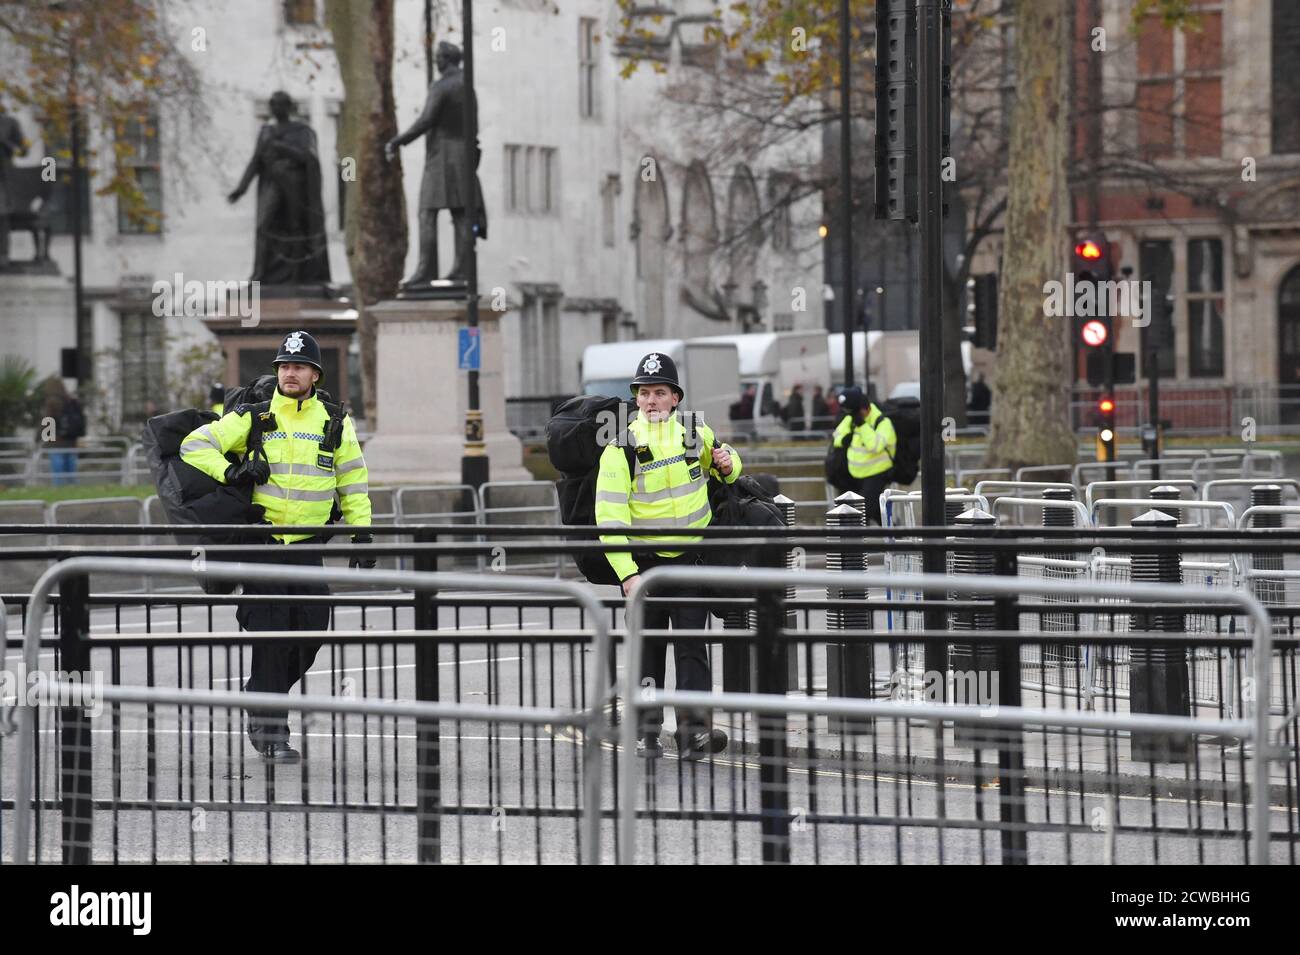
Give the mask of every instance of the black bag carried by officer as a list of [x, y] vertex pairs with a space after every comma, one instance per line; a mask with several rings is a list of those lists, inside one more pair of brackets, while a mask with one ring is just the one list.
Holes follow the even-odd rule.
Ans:
[[[617, 442], [626, 433], [626, 423], [630, 412], [624, 399], [602, 396], [576, 396], [562, 404], [547, 424], [547, 451], [552, 465], [562, 476], [556, 482], [562, 524], [570, 526], [595, 526], [595, 489], [601, 455], [608, 444]], [[619, 584], [618, 579], [604, 553], [594, 550], [573, 556], [582, 575], [593, 584]], [[634, 467], [635, 453], [631, 440], [622, 440], [630, 474]]]
[[827, 453], [824, 466], [826, 481], [838, 491], [842, 493], [853, 489], [856, 483], [852, 477], [848, 468], [847, 449], [853, 438], [853, 433], [851, 429], [847, 434], [837, 441], [832, 441]]
[[[709, 498], [713, 514], [710, 526], [744, 527], [755, 528], [755, 536], [762, 536], [765, 528], [786, 526], [781, 507], [775, 503], [774, 496], [754, 476], [743, 474], [731, 485], [711, 477], [709, 483]], [[714, 566], [783, 568], [785, 564], [785, 549], [771, 546], [749, 545], [732, 547], [720, 551], [711, 551], [705, 558], [705, 562]], [[736, 597], [744, 593], [733, 590], [719, 590], [712, 596], [723, 597]], [[724, 618], [727, 610], [710, 610], [719, 620]]]
[[905, 486], [913, 483], [919, 471], [920, 447], [920, 400], [909, 396], [888, 400], [881, 405], [882, 416], [890, 418], [897, 436], [897, 443], [893, 459], [893, 467], [890, 479], [894, 483]]
[[[179, 452], [184, 438], [195, 429], [218, 419], [213, 412], [187, 409], [149, 418], [143, 429], [142, 442], [151, 475], [168, 522], [172, 524], [258, 524], [264, 521], [263, 509], [251, 501], [251, 488], [226, 485], [182, 460]], [[228, 534], [176, 535], [177, 543], [187, 545], [258, 543], [264, 539], [233, 531]], [[203, 589], [209, 594], [225, 594], [234, 589], [235, 582], [202, 580]], [[232, 463], [238, 463], [237, 455], [227, 455]]]

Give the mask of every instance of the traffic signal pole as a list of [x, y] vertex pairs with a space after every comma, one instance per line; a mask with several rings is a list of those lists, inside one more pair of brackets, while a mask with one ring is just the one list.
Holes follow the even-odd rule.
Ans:
[[[917, 137], [918, 222], [920, 242], [920, 316], [919, 329], [921, 360], [920, 463], [922, 497], [922, 524], [928, 528], [945, 525], [945, 472], [941, 425], [944, 391], [942, 337], [942, 186], [940, 177], [942, 124], [941, 107], [942, 33], [940, 0], [918, 0], [916, 7], [917, 23], [918, 126]], [[927, 641], [924, 654], [927, 672], [946, 673], [947, 646]], [[925, 573], [944, 575], [946, 568], [946, 553], [937, 547], [926, 550], [922, 564]], [[925, 629], [932, 632], [945, 630], [947, 623], [944, 611], [931, 609], [924, 612]], [[926, 599], [941, 600], [945, 594], [932, 592]]]

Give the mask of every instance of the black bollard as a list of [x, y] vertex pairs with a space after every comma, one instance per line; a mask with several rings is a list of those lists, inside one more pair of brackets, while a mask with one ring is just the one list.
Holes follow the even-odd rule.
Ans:
[[858, 510], [863, 516], [863, 522], [865, 527], [867, 520], [867, 505], [865, 497], [855, 492], [848, 491], [840, 494], [834, 500], [835, 506], [846, 505], [851, 506]]
[[[1047, 684], [1047, 672], [1054, 668], [1059, 672], [1060, 686], [1067, 686], [1066, 673], [1072, 671], [1082, 680], [1082, 664], [1076, 644], [1046, 644], [1042, 648], [1043, 685]], [[1068, 609], [1040, 614], [1040, 628], [1045, 632], [1077, 633], [1079, 627], [1078, 614]], [[1043, 511], [1043, 526], [1048, 527], [1075, 527], [1077, 514], [1074, 508], [1044, 506]], [[1075, 491], [1070, 488], [1047, 488], [1042, 493], [1045, 501], [1070, 502], [1075, 501]], [[1060, 569], [1047, 566], [1042, 573], [1045, 579], [1078, 580], [1082, 574], [1069, 569]], [[1078, 552], [1063, 549], [1045, 554], [1050, 559], [1069, 561], [1078, 559]], [[1077, 598], [1068, 595], [1056, 598], [1058, 603], [1077, 604]]]
[[[1279, 606], [1285, 602], [1285, 584], [1282, 579], [1257, 576], [1252, 579], [1254, 595], [1265, 605]], [[1252, 485], [1251, 492], [1251, 506], [1280, 506], [1282, 502], [1282, 487], [1274, 484]], [[1279, 552], [1253, 552], [1251, 556], [1252, 569], [1257, 572], [1283, 570], [1284, 556]], [[1262, 513], [1252, 515], [1251, 524], [1252, 528], [1279, 528], [1283, 526], [1282, 513]]]
[[[792, 642], [788, 644], [786, 688], [795, 688], [799, 687], [798, 672], [799, 645]], [[779, 494], [773, 499], [780, 509], [786, 527], [794, 527], [796, 520], [796, 512], [795, 501], [783, 494]], [[805, 569], [806, 557], [802, 550], [789, 545], [785, 552], [785, 568], [792, 571]], [[786, 629], [791, 632], [797, 628], [797, 614], [792, 610], [786, 609]], [[797, 597], [796, 587], [792, 583], [785, 591], [786, 601], [792, 601]]]
[[[1176, 501], [1181, 499], [1181, 488], [1170, 485], [1164, 485], [1153, 488], [1148, 495], [1152, 500], [1161, 501]], [[1181, 522], [1180, 508], [1164, 508], [1157, 506], [1155, 511], [1174, 517], [1176, 521]]]
[[[1000, 682], [997, 647], [989, 644], [954, 643], [950, 649], [950, 663], [953, 675], [952, 702], [959, 705], [997, 707]], [[996, 572], [996, 555], [970, 539], [957, 537], [952, 548], [953, 576], [993, 576]], [[959, 610], [950, 614], [950, 630], [965, 632], [997, 629], [997, 609], [992, 604], [978, 609]], [[978, 726], [959, 724], [955, 726], [954, 739], [955, 745], [981, 748], [996, 745], [1001, 737]], [[992, 527], [997, 522], [994, 516], [978, 508], [971, 508], [958, 515], [954, 522], [959, 528]], [[959, 593], [949, 596], [961, 601], [992, 600], [991, 595]], [[930, 685], [938, 674], [926, 673], [926, 685]], [[926, 702], [939, 702], [927, 695]]]
[[[1187, 716], [1191, 713], [1187, 645], [1163, 643], [1158, 645], [1131, 647], [1130, 708], [1132, 712]], [[1136, 761], [1170, 763], [1188, 763], [1193, 759], [1188, 735], [1146, 732], [1133, 732], [1131, 739], [1131, 758]], [[1131, 578], [1134, 583], [1181, 583], [1181, 558], [1177, 550], [1134, 551], [1131, 557]], [[1180, 613], [1133, 613], [1129, 629], [1134, 633], [1177, 633], [1186, 631], [1184, 615]], [[1178, 518], [1160, 511], [1151, 510], [1133, 519], [1130, 525], [1136, 530], [1175, 528], [1178, 524]]]
[[[827, 643], [827, 696], [833, 697], [871, 698], [874, 694], [873, 646], [868, 643]], [[846, 579], [846, 585], [827, 587], [827, 599], [837, 604], [827, 611], [827, 630], [869, 630], [872, 614], [865, 604], [869, 593], [860, 583], [851, 583]], [[866, 569], [865, 552], [848, 537], [836, 536], [826, 558], [828, 572], [860, 576]], [[847, 502], [832, 508], [827, 514], [827, 528], [865, 527], [865, 514]], [[874, 720], [848, 720], [832, 717], [829, 722], [830, 732], [867, 734], [874, 731]]]

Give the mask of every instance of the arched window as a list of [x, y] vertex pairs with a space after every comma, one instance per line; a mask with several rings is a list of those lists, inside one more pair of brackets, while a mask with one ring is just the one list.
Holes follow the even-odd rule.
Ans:
[[739, 306], [753, 306], [758, 251], [762, 240], [762, 233], [759, 228], [760, 205], [753, 175], [747, 166], [739, 165], [736, 170], [728, 187], [727, 208], [727, 234], [729, 265], [729, 284], [731, 288], [731, 300]]
[[685, 295], [691, 305], [706, 314], [711, 314], [715, 307], [708, 302], [713, 298], [711, 272], [712, 255], [717, 245], [718, 233], [713, 191], [707, 171], [703, 163], [697, 160], [688, 168], [682, 203], [682, 234]]
[[1272, 117], [1272, 154], [1300, 152], [1300, 5], [1293, 0], [1274, 0], [1272, 7], [1272, 75], [1271, 79]]
[[664, 300], [667, 244], [672, 232], [670, 221], [668, 197], [662, 164], [648, 157], [652, 162], [638, 165], [633, 202], [632, 240], [635, 244], [638, 285], [638, 306], [640, 331], [649, 338], [663, 334], [665, 321]]
[[[1300, 385], [1300, 265], [1296, 265], [1283, 279], [1279, 286], [1277, 311], [1278, 359], [1278, 382], [1283, 398], [1294, 398]], [[1300, 415], [1294, 401], [1284, 401], [1281, 406], [1283, 416], [1288, 423], [1293, 423]]]

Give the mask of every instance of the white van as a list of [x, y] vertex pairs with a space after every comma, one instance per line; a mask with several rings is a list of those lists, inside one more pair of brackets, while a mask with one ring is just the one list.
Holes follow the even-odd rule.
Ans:
[[588, 345], [583, 354], [581, 372], [583, 394], [631, 397], [630, 382], [641, 359], [647, 354], [657, 353], [669, 356], [677, 367], [684, 398], [683, 407], [693, 410], [716, 431], [726, 434], [729, 411], [739, 389], [738, 355], [734, 345], [710, 343], [706, 344], [678, 339], [658, 339]]
[[[869, 377], [878, 398], [919, 397], [920, 363], [919, 331], [888, 331], [854, 332], [852, 338], [854, 381], [861, 385], [864, 362], [864, 350], [869, 347], [870, 359]], [[845, 380], [844, 351], [844, 335], [840, 332], [830, 332], [827, 336], [833, 385], [837, 390], [843, 387]], [[968, 380], [971, 374], [972, 348], [971, 342], [963, 340], [961, 344], [962, 361]]]
[[831, 386], [831, 372], [825, 332], [810, 331], [712, 336], [690, 340], [697, 343], [732, 343], [738, 350], [741, 388], [737, 395], [734, 422], [738, 430], [748, 430], [751, 434], [780, 436], [788, 430], [782, 414], [796, 385], [801, 387], [804, 408], [803, 429], [809, 429], [813, 389], [820, 385], [824, 390]]

